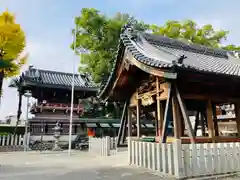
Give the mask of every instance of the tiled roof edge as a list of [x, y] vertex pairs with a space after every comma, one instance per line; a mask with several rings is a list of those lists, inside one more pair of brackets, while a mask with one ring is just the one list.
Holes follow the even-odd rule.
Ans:
[[118, 46], [114, 61], [112, 69], [107, 81], [108, 82], [106, 82], [101, 85], [103, 87], [101, 88], [100, 86], [100, 90], [97, 96], [98, 98], [102, 98], [102, 97], [106, 92], [109, 87], [110, 86], [111, 86], [115, 77], [114, 76], [116, 72], [117, 68], [117, 64], [119, 63], [121, 54], [123, 53], [121, 53], [123, 50], [123, 42], [121, 37], [121, 33], [122, 34], [129, 30], [133, 29], [133, 24], [134, 22], [130, 20], [130, 21], [121, 28], [121, 32], [120, 34]]
[[[74, 75], [71, 73], [69, 73], [57, 71], [49, 70], [41, 69], [33, 68], [33, 67], [28, 69], [23, 73], [27, 78], [31, 78], [29, 79], [27, 80], [31, 81], [32, 80], [30, 79], [35, 77], [29, 77], [28, 74], [29, 73], [32, 71], [38, 71], [44, 73], [56, 74], [60, 74], [70, 76]], [[90, 79], [90, 81], [88, 86], [79, 86], [81, 87], [96, 88], [98, 88], [97, 84], [96, 86]], [[74, 78], [82, 78], [82, 75], [85, 75], [80, 73], [79, 74], [75, 73], [74, 76], [77, 76]]]
[[195, 44], [193, 43], [182, 41], [178, 39], [174, 39], [167, 37], [159, 35], [150, 34], [148, 33], [144, 33], [144, 37], [149, 41], [160, 44], [163, 46], [169, 47], [172, 48], [180, 49], [196, 53], [219, 57], [229, 58], [228, 57], [227, 53], [232, 53], [234, 52], [218, 48], [213, 48], [202, 45]]

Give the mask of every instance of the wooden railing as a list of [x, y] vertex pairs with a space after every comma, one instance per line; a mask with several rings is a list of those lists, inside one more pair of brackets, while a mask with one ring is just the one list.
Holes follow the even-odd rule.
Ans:
[[167, 144], [144, 142], [133, 140], [130, 139], [128, 143], [128, 149], [129, 157], [128, 155], [129, 164], [138, 166], [150, 169], [175, 178], [186, 178], [216, 175], [234, 173], [240, 171], [240, 143], [217, 143], [195, 144], [181, 144], [181, 140], [177, 140], [171, 144]]
[[[71, 107], [71, 105], [70, 104], [60, 103], [37, 103], [39, 104], [34, 104], [33, 107], [34, 109], [34, 107], [37, 108], [49, 110], [65, 110], [70, 111]], [[77, 111], [78, 113], [83, 111], [84, 110], [84, 106], [81, 104], [74, 104], [73, 109], [73, 111]]]

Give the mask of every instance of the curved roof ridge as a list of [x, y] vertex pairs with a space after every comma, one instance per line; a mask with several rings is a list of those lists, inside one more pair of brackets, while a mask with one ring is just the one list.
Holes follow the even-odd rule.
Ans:
[[[52, 73], [61, 74], [68, 75], [72, 75], [72, 73], [59, 71], [52, 70], [46, 69], [33, 68], [35, 67], [29, 69], [26, 71], [35, 70], [36, 70], [44, 72]], [[83, 73], [74, 73], [74, 75], [83, 75]]]
[[[222, 49], [213, 48], [205, 46], [192, 43], [185, 42], [181, 40], [169, 38], [164, 36], [151, 34], [135, 30], [134, 24], [128, 23], [121, 30], [118, 47], [117, 55], [114, 61], [113, 67], [108, 80], [103, 83], [99, 93], [98, 92], [98, 97], [107, 100], [109, 96], [107, 94], [111, 91], [113, 84], [116, 79], [115, 75], [120, 63], [122, 59], [122, 54], [125, 50], [132, 54], [135, 59], [141, 63], [156, 68], [170, 70], [177, 65], [179, 69], [180, 68], [184, 70], [190, 70], [196, 72], [211, 73], [212, 75], [235, 76], [240, 76], [240, 67], [239, 63], [235, 63], [233, 62], [240, 58], [235, 57], [239, 52], [234, 54], [234, 51], [230, 51]], [[169, 63], [161, 61], [162, 57], [161, 53], [163, 53], [165, 57], [169, 57]], [[178, 60], [178, 57], [183, 58], [184, 56], [184, 60], [176, 63], [175, 61]], [[140, 36], [144, 36], [142, 40]], [[146, 53], [143, 51], [149, 51]], [[152, 54], [154, 56], [149, 56]], [[145, 42], [146, 39], [147, 45]], [[148, 46], [152, 45], [153, 47]], [[156, 57], [159, 56], [160, 58]], [[225, 63], [218, 63], [223, 62]]]
[[218, 48], [213, 48], [202, 45], [197, 44], [193, 43], [188, 43], [184, 41], [177, 39], [170, 38], [165, 36], [158, 35], [147, 33], [143, 33], [143, 35], [146, 39], [147, 40], [153, 43], [157, 43], [162, 45], [160, 46], [165, 46], [167, 47], [179, 49], [188, 51], [192, 52], [197, 53], [208, 55], [219, 57], [228, 58], [228, 57], [227, 53], [231, 52], [232, 54], [232, 51], [230, 51]]
[[[71, 86], [72, 84], [72, 79], [73, 75], [72, 73], [68, 73], [50, 70], [40, 69], [30, 66], [24, 73], [25, 77], [28, 78], [28, 81], [36, 81], [39, 83], [47, 85], [54, 85]], [[74, 77], [75, 88], [76, 87], [97, 88], [98, 88], [88, 76], [89, 75], [81, 74], [82, 73], [76, 74], [75, 72]]]

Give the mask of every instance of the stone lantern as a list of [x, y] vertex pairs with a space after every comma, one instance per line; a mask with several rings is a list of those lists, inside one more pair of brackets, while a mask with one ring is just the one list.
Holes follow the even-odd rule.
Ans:
[[61, 130], [62, 128], [60, 126], [59, 121], [58, 121], [53, 129], [54, 131], [54, 140], [55, 138], [54, 146], [52, 150], [55, 151], [61, 151], [62, 150], [59, 145], [59, 139], [61, 135]]

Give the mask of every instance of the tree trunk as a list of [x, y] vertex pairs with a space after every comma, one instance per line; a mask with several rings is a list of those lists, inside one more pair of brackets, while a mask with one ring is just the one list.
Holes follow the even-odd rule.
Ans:
[[16, 125], [14, 131], [14, 136], [16, 133], [17, 129], [20, 119], [22, 112], [21, 108], [22, 110], [22, 95], [23, 95], [21, 91], [19, 90], [18, 92], [19, 96], [18, 107], [17, 114], [17, 118]]
[[3, 90], [2, 92], [2, 90], [3, 86], [2, 88], [3, 85], [4, 73], [2, 70], [0, 73], [0, 89], [1, 87], [0, 92], [0, 105], [1, 103], [1, 99]]

